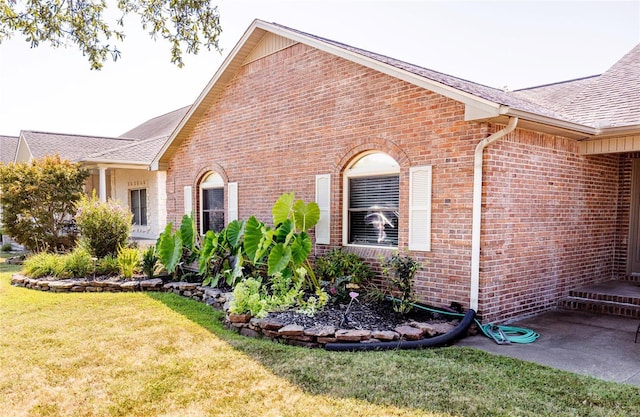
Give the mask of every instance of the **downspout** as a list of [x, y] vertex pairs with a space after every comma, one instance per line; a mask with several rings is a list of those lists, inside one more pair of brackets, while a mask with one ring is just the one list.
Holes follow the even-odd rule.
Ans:
[[480, 265], [481, 220], [482, 212], [482, 195], [483, 173], [483, 152], [485, 148], [515, 130], [518, 121], [518, 117], [511, 117], [506, 127], [479, 142], [476, 147], [474, 158], [473, 206], [472, 223], [472, 248], [471, 271], [470, 300], [470, 308], [478, 312], [479, 281]]

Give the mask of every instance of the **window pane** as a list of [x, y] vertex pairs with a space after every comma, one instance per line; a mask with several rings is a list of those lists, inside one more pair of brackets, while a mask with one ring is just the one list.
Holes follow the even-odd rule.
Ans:
[[131, 190], [130, 193], [131, 211], [133, 215], [132, 222], [132, 224], [136, 225], [139, 224], [139, 212], [140, 203], [138, 190]]
[[385, 176], [359, 178], [350, 178], [349, 183], [349, 243], [354, 244], [397, 246], [398, 242], [399, 190], [399, 175]]
[[202, 189], [203, 203], [202, 224], [203, 232], [210, 230], [218, 232], [223, 229], [225, 224], [224, 219], [224, 188], [214, 188], [212, 189]]

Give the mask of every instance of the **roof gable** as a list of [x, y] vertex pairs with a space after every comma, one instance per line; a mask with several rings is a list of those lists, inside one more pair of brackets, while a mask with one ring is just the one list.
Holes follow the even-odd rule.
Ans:
[[[222, 91], [243, 65], [295, 44], [300, 43], [351, 61], [465, 104], [465, 120], [505, 122], [508, 116], [518, 117], [523, 121], [520, 126], [577, 138], [588, 138], [602, 133], [596, 118], [606, 114], [617, 119], [610, 126], [620, 122], [635, 128], [640, 126], [640, 95], [628, 96], [638, 91], [640, 76], [640, 46], [636, 48], [606, 73], [594, 80], [584, 78], [584, 82], [560, 83], [554, 88], [550, 87], [507, 92], [418, 66], [276, 24], [255, 20], [230, 53], [178, 125], [151, 164], [152, 169], [164, 168], [185, 138], [190, 134], [206, 111], [216, 102]], [[599, 108], [608, 106], [608, 96], [613, 91], [620, 99], [618, 105], [611, 106], [609, 113], [601, 112]], [[633, 112], [626, 111], [628, 106], [636, 106]], [[584, 87], [582, 96], [577, 93], [579, 87]], [[572, 94], [567, 96], [566, 88], [570, 88]]]

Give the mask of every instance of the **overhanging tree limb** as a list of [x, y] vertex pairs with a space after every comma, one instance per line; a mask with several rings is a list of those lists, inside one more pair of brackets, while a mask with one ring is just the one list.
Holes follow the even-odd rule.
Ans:
[[[124, 28], [124, 18], [129, 15], [137, 15], [140, 19], [142, 26], [154, 40], [160, 37], [168, 41], [170, 45], [171, 61], [179, 67], [183, 67], [183, 50], [190, 54], [197, 54], [201, 48], [220, 50], [218, 40], [221, 33], [218, 9], [207, 0], [119, 0], [114, 5], [103, 0], [0, 0], [0, 43], [16, 34], [22, 35], [31, 47], [37, 47], [42, 43], [48, 42], [52, 47], [75, 45], [89, 61], [92, 69], [100, 69], [110, 55], [115, 62], [121, 55], [117, 43], [124, 41], [125, 33], [120, 28]], [[108, 15], [121, 16], [110, 21]]]

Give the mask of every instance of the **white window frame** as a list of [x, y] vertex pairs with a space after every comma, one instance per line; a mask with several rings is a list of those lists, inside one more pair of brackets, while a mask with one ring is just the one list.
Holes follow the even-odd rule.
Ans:
[[[383, 154], [391, 157], [383, 151], [371, 151], [360, 154], [358, 158], [353, 161], [345, 171], [343, 177], [343, 219], [342, 242], [343, 246], [361, 247], [372, 248], [397, 249], [399, 246], [379, 245], [373, 245], [353, 244], [348, 242], [350, 224], [349, 223], [349, 182], [350, 178], [379, 176], [390, 175], [400, 175], [400, 167], [389, 167], [382, 169], [375, 167], [371, 167], [364, 169], [352, 169], [356, 164], [365, 157], [375, 154]], [[399, 192], [402, 184], [399, 184]]]
[[[130, 211], [133, 215], [132, 222], [132, 226], [145, 227], [149, 226], [148, 209], [148, 188], [132, 188], [128, 190], [129, 198], [129, 205]], [[145, 212], [145, 216], [146, 224], [134, 223], [133, 222], [135, 219], [135, 215], [134, 211], [132, 193], [137, 192], [138, 194], [138, 199], [141, 203], [143, 201], [140, 197], [141, 191], [145, 191], [145, 206], [144, 204]], [[142, 215], [142, 205], [140, 205], [140, 212], [138, 218], [141, 219]]]
[[[216, 171], [211, 171], [203, 176], [203, 179], [199, 186], [199, 230], [201, 235], [204, 235], [205, 232], [203, 228], [204, 220], [203, 205], [203, 191], [213, 189], [223, 189], [223, 199], [225, 198], [224, 187], [224, 181], [220, 175]], [[226, 212], [225, 214], [225, 223], [226, 221]]]

